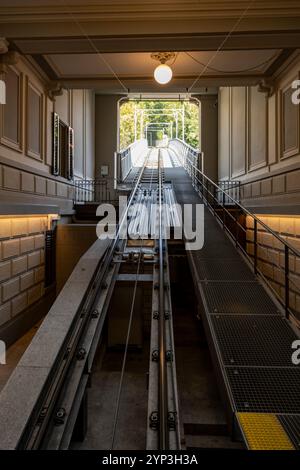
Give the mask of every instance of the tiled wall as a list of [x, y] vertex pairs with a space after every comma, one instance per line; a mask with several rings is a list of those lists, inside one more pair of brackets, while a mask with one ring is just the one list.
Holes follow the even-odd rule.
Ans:
[[44, 293], [44, 273], [45, 269], [44, 262], [45, 232], [48, 227], [48, 216], [31, 216], [29, 217], [13, 217], [15, 218], [3, 217], [0, 218], [0, 326], [7, 322], [12, 318], [20, 313], [42, 297]]
[[[285, 257], [283, 246], [278, 240], [264, 229], [262, 225], [258, 224], [258, 234], [257, 238], [258, 242], [258, 266], [263, 273], [270, 282], [275, 291], [284, 299], [285, 293], [284, 285], [285, 277], [284, 269]], [[268, 216], [258, 216], [258, 218], [287, 241], [300, 252], [300, 217]], [[290, 254], [289, 260], [290, 272], [290, 307], [300, 314], [300, 258]], [[249, 254], [254, 255], [254, 239], [253, 220], [249, 215], [247, 218], [247, 250]]]
[[260, 198], [268, 196], [273, 197], [280, 197], [281, 202], [282, 202], [292, 196], [299, 197], [300, 193], [300, 170], [295, 170], [287, 173], [266, 178], [258, 181], [250, 182], [241, 186], [241, 199], [251, 204], [251, 202], [247, 199], [256, 198]]
[[[64, 183], [50, 178], [44, 177], [20, 170], [16, 168], [12, 168], [5, 165], [0, 165], [0, 189], [25, 193], [30, 195], [33, 194], [45, 196], [53, 198], [54, 197], [62, 199], [73, 199], [74, 195], [74, 188], [72, 183]], [[7, 198], [9, 197], [9, 193], [7, 193]]]

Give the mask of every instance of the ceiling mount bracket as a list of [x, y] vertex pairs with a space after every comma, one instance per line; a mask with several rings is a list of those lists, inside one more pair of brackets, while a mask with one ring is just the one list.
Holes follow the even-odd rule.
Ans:
[[271, 97], [274, 93], [275, 92], [275, 88], [273, 80], [268, 78], [264, 78], [259, 82], [258, 87], [258, 91], [266, 94], [268, 96], [266, 97]]
[[57, 96], [61, 96], [63, 93], [63, 86], [58, 82], [50, 82], [47, 87], [47, 93], [49, 98], [53, 101], [55, 101], [55, 99]]
[[158, 61], [162, 64], [164, 64], [168, 61], [175, 58], [175, 52], [154, 52], [156, 53], [151, 53], [151, 58]]

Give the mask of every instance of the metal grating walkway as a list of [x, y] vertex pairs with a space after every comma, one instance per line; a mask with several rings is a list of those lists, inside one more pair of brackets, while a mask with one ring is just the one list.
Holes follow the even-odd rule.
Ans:
[[260, 367], [226, 367], [226, 372], [234, 399], [235, 409], [239, 411], [257, 412], [297, 414], [300, 409], [300, 368], [278, 368], [274, 367], [270, 368]]
[[[296, 367], [291, 362], [291, 350], [290, 346], [297, 337], [295, 333], [281, 316], [259, 315], [213, 315], [212, 321], [218, 344], [222, 357], [223, 364], [226, 366], [274, 367]], [[274, 345], [274, 338], [280, 336], [281, 340], [278, 344]], [[247, 354], [244, 353], [246, 347]], [[276, 349], [276, 354], [273, 353]]]
[[[212, 281], [205, 283], [201, 283], [203, 294], [207, 304], [208, 312], [211, 314], [215, 313], [232, 314], [250, 314], [263, 315], [268, 314], [273, 315], [279, 313], [277, 308], [268, 296], [262, 286], [257, 282], [248, 282], [232, 280], [223, 282]], [[228, 277], [230, 277], [230, 266], [228, 271]]]
[[[292, 352], [291, 343], [300, 336], [283, 316], [278, 307], [258, 280], [246, 262], [226, 235], [223, 229], [208, 209], [205, 207], [205, 237], [203, 250], [189, 252], [194, 278], [204, 306], [204, 322], [216, 367], [219, 373], [228, 404], [244, 436], [249, 448], [290, 449], [299, 448], [300, 436], [300, 368], [293, 365], [291, 359]], [[183, 168], [165, 169], [165, 178], [172, 181], [178, 204], [202, 202], [194, 190], [188, 176]]]
[[297, 450], [300, 450], [300, 415], [278, 415], [277, 417], [293, 444]]

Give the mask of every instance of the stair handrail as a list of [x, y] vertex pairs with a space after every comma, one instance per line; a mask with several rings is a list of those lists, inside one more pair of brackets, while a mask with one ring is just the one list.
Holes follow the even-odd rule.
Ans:
[[[300, 259], [300, 251], [283, 238], [259, 218], [231, 196], [228, 192], [224, 190], [195, 165], [194, 161], [185, 155], [183, 159], [178, 153], [179, 158], [183, 166], [191, 177], [193, 185], [196, 191], [201, 193], [202, 198], [213, 213], [223, 224], [223, 228], [225, 228], [232, 238], [235, 238], [236, 245], [242, 250], [254, 266], [254, 270], [255, 274], [260, 274], [278, 299], [285, 309], [285, 313], [287, 318], [292, 314], [296, 322], [299, 324], [299, 321], [290, 307], [290, 300], [289, 296], [290, 292], [290, 253]], [[265, 229], [266, 232], [270, 234], [283, 245], [284, 259], [284, 268], [277, 266], [281, 271], [284, 271], [285, 279], [284, 283], [285, 293], [284, 299], [277, 293], [264, 274], [258, 266], [258, 249], [257, 228], [258, 224]], [[240, 227], [245, 232], [247, 232], [247, 228], [240, 224], [237, 217], [233, 216], [225, 205], [224, 200], [226, 196], [239, 211], [253, 219], [254, 241], [254, 251], [253, 258], [241, 245], [238, 240], [238, 233], [236, 233], [235, 237], [225, 225], [224, 211], [233, 219], [239, 232]], [[223, 194], [223, 199], [222, 203], [211, 190], [211, 186], [219, 193]], [[216, 212], [216, 205], [221, 205], [223, 212], [223, 222], [220, 216]], [[213, 199], [213, 203], [210, 202], [208, 196]], [[292, 281], [293, 285], [297, 287], [294, 281]]]
[[196, 172], [200, 173], [202, 177], [203, 177], [219, 191], [221, 192], [227, 197], [244, 212], [255, 220], [266, 229], [266, 231], [270, 233], [282, 243], [288, 246], [288, 247], [296, 256], [300, 257], [300, 251], [285, 240], [260, 219], [239, 202], [232, 198], [229, 193], [228, 193], [219, 186], [212, 180], [208, 177], [201, 171], [191, 162], [191, 164], [194, 168]]
[[[135, 141], [125, 148], [124, 148], [119, 151], [115, 152], [114, 158], [115, 174], [115, 183], [116, 185], [121, 182], [124, 181], [143, 153], [142, 150], [143, 149], [145, 153], [148, 146], [148, 140], [143, 138]], [[138, 149], [139, 156], [134, 155]], [[144, 162], [140, 162], [141, 164], [137, 166], [142, 166]]]

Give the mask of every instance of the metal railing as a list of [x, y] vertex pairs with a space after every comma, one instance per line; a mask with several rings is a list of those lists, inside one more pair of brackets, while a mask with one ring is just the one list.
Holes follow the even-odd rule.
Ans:
[[[177, 153], [187, 172], [191, 177], [193, 186], [209, 209], [234, 241], [236, 247], [240, 249], [253, 266], [254, 273], [261, 276], [284, 309], [286, 318], [292, 318], [300, 326], [300, 317], [293, 300], [293, 296], [300, 295], [300, 284], [299, 279], [292, 267], [300, 263], [300, 252], [287, 241], [256, 216], [245, 208], [226, 191], [205, 175], [196, 165], [194, 159]], [[264, 265], [266, 261], [270, 262], [271, 252], [277, 253], [278, 262], [272, 262], [273, 268], [276, 272], [276, 278], [267, 272]]]
[[140, 139], [130, 145], [126, 148], [118, 152], [115, 152], [115, 180], [117, 184], [124, 181], [129, 174], [133, 167], [137, 166], [141, 167], [143, 164], [143, 159], [140, 158], [148, 147], [148, 143], [146, 139]]
[[[218, 184], [219, 187], [235, 200], [240, 203], [240, 188], [241, 184], [240, 181], [234, 180], [226, 180], [224, 181], [219, 181]], [[226, 194], [225, 198], [224, 203], [228, 205], [231, 205], [231, 200]], [[219, 191], [219, 202], [223, 202], [223, 193]]]
[[199, 151], [199, 150], [192, 147], [183, 141], [179, 139], [173, 139], [169, 141], [169, 145], [168, 147], [181, 157], [183, 166], [186, 166], [187, 159], [191, 160], [195, 166], [203, 171], [204, 167], [204, 156], [203, 152]]
[[108, 183], [113, 181], [103, 177], [98, 179], [89, 179], [75, 180], [74, 185], [74, 204], [98, 203], [103, 202], [111, 202], [111, 189]]

